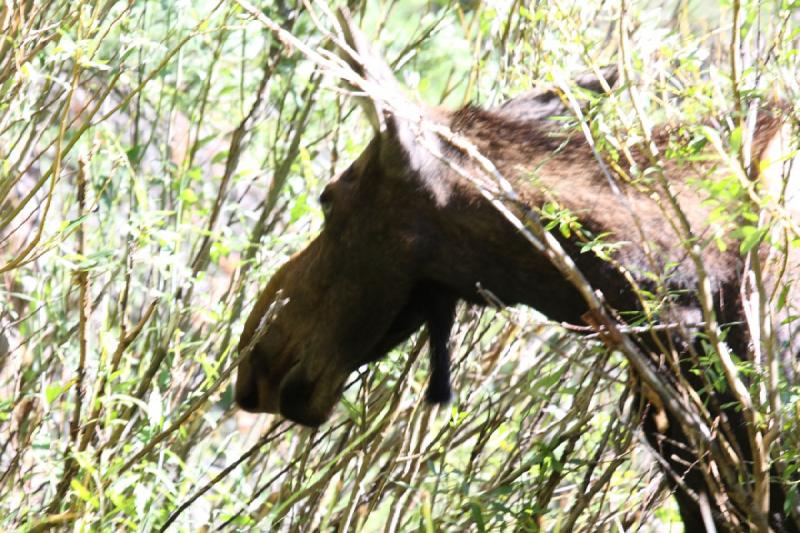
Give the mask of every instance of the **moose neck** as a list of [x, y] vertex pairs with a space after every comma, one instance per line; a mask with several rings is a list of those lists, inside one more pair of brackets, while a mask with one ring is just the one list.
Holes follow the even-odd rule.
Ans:
[[[637, 311], [642, 308], [631, 281], [648, 290], [654, 290], [651, 272], [660, 277], [669, 270], [668, 290], [691, 292], [697, 285], [695, 272], [681, 244], [682, 238], [666, 220], [656, 200], [623, 183], [613, 186], [600, 170], [589, 146], [579, 133], [553, 133], [553, 123], [543, 121], [517, 122], [473, 108], [466, 108], [453, 114], [451, 127], [455, 132], [463, 131], [484, 155], [488, 157], [513, 184], [517, 193], [530, 208], [540, 211], [546, 204], [551, 212], [559, 212], [575, 221], [553, 233], [593, 287], [601, 288], [609, 304], [619, 311]], [[460, 296], [481, 304], [494, 297], [503, 304], [527, 304], [554, 320], [577, 323], [588, 308], [575, 289], [535, 247], [464, 178], [454, 179], [453, 195], [444, 218], [444, 242], [433, 277], [447, 284], [457, 283]], [[715, 291], [735, 276], [735, 259], [710, 246], [703, 257]], [[698, 195], [678, 177], [687, 173], [670, 168], [673, 184], [687, 208], [692, 227], [704, 227], [707, 211]], [[622, 242], [609, 261], [590, 251], [582, 251], [586, 242], [602, 235], [608, 243]], [[689, 296], [684, 307], [696, 309], [694, 301]]]

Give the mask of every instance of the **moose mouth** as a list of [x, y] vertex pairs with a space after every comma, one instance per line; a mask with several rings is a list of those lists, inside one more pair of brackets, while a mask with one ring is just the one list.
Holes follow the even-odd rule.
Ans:
[[367, 351], [366, 356], [326, 376], [313, 379], [306, 378], [302, 368], [296, 360], [283, 375], [276, 387], [269, 390], [258, 388], [262, 394], [266, 392], [264, 406], [274, 407], [273, 413], [279, 413], [287, 419], [308, 427], [317, 427], [327, 421], [341, 397], [348, 377], [358, 368], [382, 358], [393, 348], [405, 340], [421, 327], [424, 322], [424, 316], [416, 299], [412, 296], [396, 315], [390, 326], [374, 347]]
[[[366, 355], [338, 368], [330, 368], [321, 375], [309, 377], [299, 357], [287, 357], [285, 352], [269, 360], [282, 362], [279, 366], [267, 368], [252, 353], [247, 359], [248, 372], [240, 372], [236, 387], [236, 402], [245, 412], [279, 414], [290, 420], [308, 427], [317, 427], [327, 420], [342, 395], [347, 379], [353, 371], [364, 365], [378, 360], [409, 337], [427, 322], [433, 337], [445, 337], [439, 344], [446, 344], [449, 337], [449, 325], [445, 331], [439, 331], [435, 326], [438, 321], [431, 321], [430, 309], [434, 301], [441, 299], [443, 294], [450, 294], [441, 286], [434, 286], [430, 283], [420, 283], [411, 292], [404, 306], [399, 310], [388, 328], [371, 349], [365, 351]], [[438, 394], [433, 401], [445, 401], [444, 394]], [[434, 364], [432, 359], [433, 373], [445, 363]], [[449, 380], [446, 388], [449, 394]]]

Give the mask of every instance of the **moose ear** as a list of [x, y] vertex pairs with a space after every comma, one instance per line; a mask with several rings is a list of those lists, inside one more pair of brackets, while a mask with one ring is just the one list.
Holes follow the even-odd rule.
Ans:
[[355, 93], [360, 95], [358, 101], [365, 113], [370, 123], [377, 134], [385, 129], [384, 105], [369, 89], [385, 91], [389, 93], [402, 93], [392, 71], [382, 58], [371, 48], [365, 36], [355, 24], [346, 8], [342, 7], [336, 10], [336, 16], [340, 27], [343, 40], [339, 40], [336, 44], [339, 54], [356, 74], [364, 80], [366, 87], [347, 82], [348, 87]]
[[[435, 160], [429, 148], [439, 145], [437, 136], [426, 131], [422, 124], [427, 121], [436, 122], [436, 115], [412, 100], [398, 82], [392, 70], [380, 55], [375, 52], [364, 35], [358, 28], [345, 8], [339, 8], [336, 13], [341, 32], [340, 39], [335, 43], [341, 56], [360, 79], [345, 81], [358, 96], [358, 100], [378, 136], [392, 141], [381, 145], [390, 148], [400, 148], [412, 169], [419, 171], [426, 168]], [[390, 149], [386, 155], [393, 158], [397, 154]]]
[[[511, 119], [522, 121], [538, 120], [556, 116], [569, 114], [569, 110], [562, 100], [557, 89], [549, 88], [545, 89], [535, 89], [514, 98], [500, 105], [495, 111]], [[617, 82], [619, 73], [616, 66], [609, 66], [599, 69], [599, 77], [593, 72], [589, 72], [578, 75], [572, 82], [583, 89], [601, 95], [605, 93], [603, 79], [608, 87], [613, 87]]]
[[619, 72], [616, 65], [609, 65], [599, 69], [599, 77], [592, 71], [578, 75], [574, 80], [575, 84], [584, 89], [599, 94], [605, 94], [605, 88], [603, 81], [609, 88], [613, 88], [617, 82], [619, 77]]
[[390, 102], [393, 109], [412, 116], [419, 112], [407, 96], [396, 79], [392, 70], [380, 55], [373, 50], [366, 37], [355, 24], [346, 8], [342, 7], [335, 12], [341, 31], [341, 39], [336, 43], [339, 55], [347, 62], [350, 67], [361, 79], [358, 83], [347, 82], [351, 90], [360, 95], [358, 100], [376, 133], [384, 132], [389, 114], [386, 103]]

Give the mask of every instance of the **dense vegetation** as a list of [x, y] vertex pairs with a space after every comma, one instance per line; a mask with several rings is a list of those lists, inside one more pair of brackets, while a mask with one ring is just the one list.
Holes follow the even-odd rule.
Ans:
[[[626, 359], [591, 336], [583, 338], [527, 309], [480, 310], [463, 306], [453, 339], [455, 400], [448, 407], [430, 407], [423, 401], [427, 371], [423, 333], [354, 377], [334, 418], [316, 432], [271, 417], [247, 415], [233, 406], [231, 379], [239, 333], [248, 308], [273, 271], [318, 231], [322, 218], [316, 198], [325, 182], [349, 165], [372, 131], [337, 77], [282, 42], [237, 0], [204, 2], [18, 0], [0, 5], [0, 519], [0, 529], [212, 529], [467, 530], [681, 530], [667, 485], [636, 424]], [[686, 142], [665, 157], [687, 158], [700, 140], [736, 165], [746, 150], [747, 109], [779, 96], [791, 115], [799, 92], [797, 2], [628, 2], [386, 1], [350, 4], [361, 25], [391, 63], [403, 84], [429, 104], [490, 106], [538, 85], [550, 85], [587, 100], [570, 82], [575, 73], [618, 64], [623, 80], [606, 98], [586, 105], [588, 130], [601, 152], [619, 150], [620, 140], [642, 138], [651, 124], [687, 122]], [[754, 418], [781, 431], [768, 454], [780, 467], [795, 511], [798, 507], [797, 468], [800, 451], [800, 388], [788, 373], [772, 381], [763, 361], [735, 361], [747, 377]], [[731, 180], [699, 184], [717, 206], [719, 232], [737, 232], [745, 256], [770, 234], [764, 218], [733, 170]], [[277, 0], [255, 8], [315, 50], [324, 48], [334, 24], [326, 5]], [[573, 217], [554, 208], [545, 214], [555, 231], [577, 231]], [[713, 385], [727, 379], [712, 349], [702, 368]]]

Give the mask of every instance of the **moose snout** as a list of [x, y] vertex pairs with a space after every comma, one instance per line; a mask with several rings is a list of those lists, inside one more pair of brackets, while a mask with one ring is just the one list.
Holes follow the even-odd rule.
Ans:
[[284, 383], [301, 360], [296, 344], [285, 333], [280, 322], [274, 322], [255, 344], [250, 353], [244, 355], [238, 366], [234, 394], [235, 401], [243, 409], [250, 412], [276, 414], [280, 412], [281, 394]]
[[255, 413], [260, 412], [259, 407], [259, 399], [257, 387], [252, 381], [246, 382], [240, 378], [237, 379], [234, 395], [234, 399], [237, 405], [245, 411]]
[[238, 364], [234, 393], [234, 400], [244, 410], [256, 413], [277, 413], [279, 409], [279, 393], [281, 382], [288, 372], [296, 362], [289, 340], [278, 322], [271, 323], [256, 341], [252, 340], [256, 328], [250, 324], [255, 321], [249, 319], [239, 344], [239, 354], [249, 349], [249, 353], [245, 353]]
[[267, 374], [253, 362], [254, 354], [250, 354], [241, 361], [238, 368], [234, 390], [234, 401], [245, 411], [256, 413], [277, 413], [279, 405], [278, 398], [279, 384], [274, 384]]

